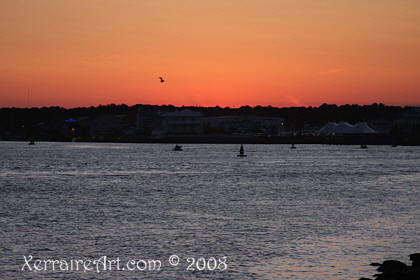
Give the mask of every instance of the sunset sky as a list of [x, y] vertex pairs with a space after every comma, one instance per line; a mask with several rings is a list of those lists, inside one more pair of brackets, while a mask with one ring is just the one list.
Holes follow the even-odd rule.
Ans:
[[[28, 88], [30, 107], [55, 106], [71, 107], [117, 104], [159, 104], [239, 107], [243, 105], [302, 106], [318, 106], [323, 103], [354, 104], [420, 105], [420, 0], [351, 0], [347, 1], [327, 0], [81, 0], [1, 0], [0, 5], [0, 107], [28, 107]], [[158, 76], [164, 77], [165, 83], [160, 83]]]

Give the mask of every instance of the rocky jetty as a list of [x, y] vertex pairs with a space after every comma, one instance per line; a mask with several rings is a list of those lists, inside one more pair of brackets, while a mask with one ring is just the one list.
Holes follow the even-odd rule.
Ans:
[[[420, 280], [420, 253], [410, 254], [410, 260], [412, 261], [412, 265], [410, 266], [402, 262], [395, 260], [388, 260], [383, 262], [382, 264], [378, 263], [372, 263], [371, 266], [378, 266], [377, 270], [382, 274], [376, 274], [374, 279], [379, 280]], [[360, 280], [371, 280], [373, 279], [367, 278], [360, 278]]]

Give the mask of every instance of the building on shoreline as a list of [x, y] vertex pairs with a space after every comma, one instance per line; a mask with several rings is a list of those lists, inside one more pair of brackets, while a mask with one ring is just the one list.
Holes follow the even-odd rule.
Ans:
[[183, 136], [203, 136], [203, 116], [200, 112], [192, 111], [186, 108], [185, 110], [166, 113], [162, 115], [162, 123], [161, 138]]
[[144, 110], [140, 107], [137, 117], [137, 127], [141, 138], [154, 139], [164, 139], [170, 137], [186, 137], [190, 136], [195, 137], [203, 135], [203, 115], [199, 112], [197, 112], [187, 109], [180, 111], [176, 110], [175, 112], [167, 112], [156, 110]]
[[402, 117], [394, 122], [396, 130], [401, 133], [406, 134], [420, 134], [420, 107], [414, 107], [406, 110], [402, 113]]
[[208, 117], [204, 118], [204, 124], [207, 129], [215, 134], [226, 134], [247, 135], [270, 136], [275, 136], [285, 131], [285, 119], [277, 117], [267, 117], [242, 115], [240, 116], [230, 116]]

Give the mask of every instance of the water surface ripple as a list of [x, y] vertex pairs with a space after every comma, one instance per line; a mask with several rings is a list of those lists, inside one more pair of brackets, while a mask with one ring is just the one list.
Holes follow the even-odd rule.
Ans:
[[[293, 150], [287, 145], [245, 145], [246, 158], [236, 157], [240, 145], [184, 145], [184, 152], [174, 152], [170, 144], [37, 143], [33, 147], [21, 142], [0, 142], [0, 279], [312, 279], [355, 279], [375, 273], [368, 263], [392, 258], [407, 261], [408, 254], [420, 251], [420, 147], [369, 146], [367, 150], [354, 146], [301, 145]], [[108, 271], [104, 272], [60, 271], [22, 271], [25, 255], [40, 259], [93, 259], [105, 256], [127, 260], [133, 259], [162, 260], [162, 271]], [[227, 256], [228, 268], [224, 271], [186, 271], [188, 257], [218, 258]], [[176, 253], [183, 262], [176, 267], [170, 266], [167, 259]]]

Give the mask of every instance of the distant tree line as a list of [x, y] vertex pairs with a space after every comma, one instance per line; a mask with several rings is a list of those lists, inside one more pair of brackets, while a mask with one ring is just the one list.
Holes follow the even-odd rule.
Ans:
[[201, 107], [194, 108], [207, 116], [238, 115], [251, 115], [271, 117], [284, 117], [287, 125], [293, 124], [298, 129], [302, 128], [305, 122], [310, 126], [321, 126], [330, 121], [346, 121], [353, 124], [362, 121], [370, 121], [381, 118], [391, 121], [399, 117], [405, 108], [397, 106], [387, 106], [383, 104], [379, 104], [375, 103], [371, 105], [343, 105], [339, 106], [326, 104], [317, 107], [283, 107], [283, 108], [268, 106], [255, 106], [257, 107], [243, 106], [239, 108]]
[[305, 122], [311, 126], [321, 126], [330, 121], [346, 121], [350, 123], [355, 123], [359, 121], [371, 121], [378, 118], [382, 118], [391, 121], [400, 117], [403, 110], [408, 107], [390, 106], [375, 103], [371, 105], [334, 105], [324, 104], [318, 107], [286, 107], [282, 108], [270, 106], [243, 106], [239, 108], [219, 107], [206, 107], [186, 106], [178, 107], [170, 105], [140, 105], [128, 106], [124, 104], [120, 105], [111, 104], [94, 107], [81, 107], [69, 109], [58, 107], [26, 108], [0, 108], [0, 129], [5, 130], [13, 130], [18, 129], [24, 125], [30, 126], [38, 123], [42, 123], [50, 125], [61, 125], [65, 120], [70, 118], [77, 119], [83, 117], [89, 117], [107, 114], [116, 115], [126, 115], [129, 123], [135, 125], [136, 118], [139, 107], [141, 107], [145, 110], [157, 110], [171, 112], [178, 110], [188, 109], [201, 112], [206, 117], [228, 116], [241, 115], [250, 115], [272, 117], [283, 117], [288, 125], [293, 124], [297, 129], [302, 128]]

